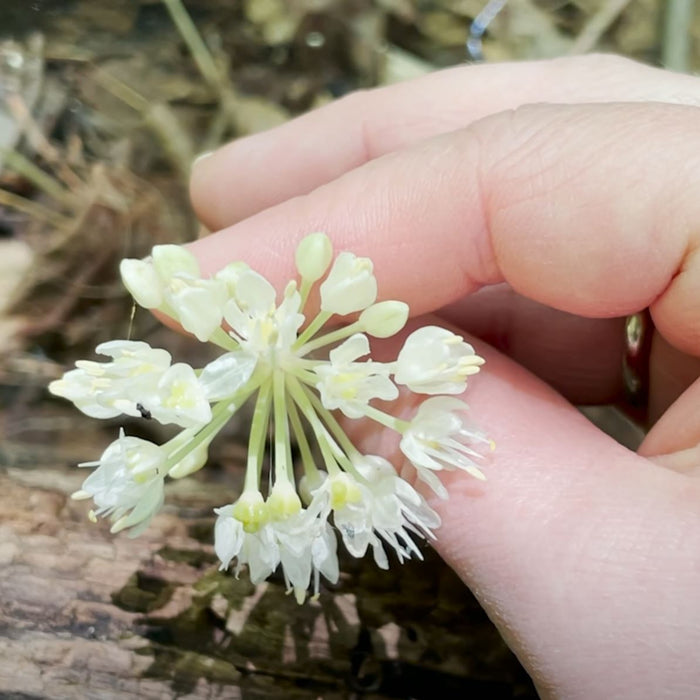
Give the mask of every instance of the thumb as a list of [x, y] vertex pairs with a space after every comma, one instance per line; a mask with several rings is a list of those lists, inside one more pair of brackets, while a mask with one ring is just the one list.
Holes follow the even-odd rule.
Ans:
[[477, 482], [459, 471], [444, 475], [451, 496], [448, 501], [431, 503], [444, 519], [435, 548], [472, 589], [544, 694], [569, 697], [664, 697], [700, 685], [700, 670], [694, 659], [700, 636], [700, 600], [696, 592], [700, 563], [700, 523], [698, 482], [656, 466], [624, 448], [599, 431], [551, 389], [503, 356], [475, 342], [478, 352], [488, 360], [484, 372], [474, 378], [466, 395], [477, 422], [496, 443], [485, 482]]

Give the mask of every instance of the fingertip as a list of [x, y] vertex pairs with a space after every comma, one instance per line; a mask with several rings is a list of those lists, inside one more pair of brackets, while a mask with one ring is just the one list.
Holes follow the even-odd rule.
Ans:
[[227, 161], [233, 157], [232, 151], [235, 141], [215, 151], [207, 151], [198, 155], [192, 163], [190, 172], [189, 191], [190, 200], [197, 216], [203, 225], [212, 230], [220, 228], [218, 224], [226, 198], [222, 201], [221, 196], [220, 177]]

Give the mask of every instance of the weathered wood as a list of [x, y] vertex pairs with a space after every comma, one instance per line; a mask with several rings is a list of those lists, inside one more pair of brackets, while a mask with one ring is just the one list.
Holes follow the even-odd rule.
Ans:
[[369, 562], [345, 559], [340, 583], [300, 608], [277, 578], [255, 589], [243, 574], [240, 579], [218, 572], [211, 544], [213, 520], [210, 505], [222, 502], [220, 484], [195, 483], [189, 495], [182, 487], [171, 494], [171, 505], [139, 539], [110, 535], [105, 524], [92, 525], [84, 519], [86, 506], [67, 497], [85, 475], [77, 470], [7, 468], [0, 479], [0, 697], [32, 698], [237, 698], [340, 698], [360, 694], [370, 697], [528, 697], [532, 692], [524, 674], [464, 585], [428, 550], [426, 563], [415, 562], [381, 573]]

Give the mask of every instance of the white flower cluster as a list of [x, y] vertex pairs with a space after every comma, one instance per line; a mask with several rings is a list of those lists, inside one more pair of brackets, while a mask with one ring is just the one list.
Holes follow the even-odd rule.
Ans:
[[[162, 505], [165, 477], [179, 479], [205, 466], [209, 444], [234, 413], [255, 394], [244, 487], [237, 501], [216, 509], [215, 548], [223, 568], [248, 566], [252, 582], [261, 582], [280, 566], [289, 590], [302, 602], [310, 585], [317, 594], [321, 575], [333, 583], [338, 579], [337, 533], [352, 556], [363, 557], [370, 547], [377, 565], [388, 568], [387, 545], [400, 560], [422, 555], [415, 539], [432, 537], [441, 520], [424, 499], [383, 457], [363, 454], [355, 447], [331, 411], [337, 410], [350, 419], [366, 418], [400, 434], [400, 450], [422, 480], [443, 498], [448, 495], [436, 472], [458, 468], [479, 479], [485, 478], [476, 465], [487, 439], [467, 421], [467, 405], [453, 396], [465, 390], [468, 376], [478, 372], [483, 361], [462, 338], [443, 328], [427, 326], [410, 333], [393, 363], [364, 360], [370, 353], [369, 336], [384, 338], [400, 332], [408, 317], [408, 305], [398, 301], [376, 302], [377, 286], [371, 261], [343, 251], [334, 258], [327, 235], [315, 232], [301, 241], [295, 257], [300, 282], [289, 282], [279, 302], [273, 285], [242, 262], [232, 263], [210, 278], [202, 278], [196, 259], [184, 248], [172, 245], [156, 246], [148, 260], [124, 260], [121, 265], [122, 280], [138, 304], [171, 317], [200, 340], [215, 343], [225, 352], [201, 370], [173, 361], [169, 353], [140, 341], [116, 340], [99, 345], [96, 352], [109, 358], [107, 362], [82, 361], [49, 387], [52, 393], [68, 399], [90, 417], [111, 418], [121, 414], [147, 417], [183, 428], [163, 446], [121, 433], [97, 462], [80, 465], [96, 468], [73, 497], [94, 499], [92, 517], [109, 516], [113, 533], [127, 528], [133, 536], [142, 531]], [[423, 402], [411, 420], [403, 420], [370, 404], [375, 399], [390, 401], [399, 396], [398, 385], [431, 397]], [[320, 312], [307, 323], [303, 312], [312, 287], [320, 281]], [[332, 315], [360, 314], [355, 322], [321, 333]], [[273, 445], [270, 473], [263, 479], [265, 443], [271, 433]], [[296, 470], [292, 458], [292, 441], [299, 445], [300, 465]], [[316, 359], [317, 351], [331, 345], [328, 359]]]

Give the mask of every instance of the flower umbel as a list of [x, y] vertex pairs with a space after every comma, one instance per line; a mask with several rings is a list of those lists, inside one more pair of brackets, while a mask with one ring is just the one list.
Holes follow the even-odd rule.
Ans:
[[[205, 466], [210, 442], [245, 402], [254, 400], [244, 485], [238, 500], [216, 509], [215, 549], [224, 570], [233, 563], [236, 576], [245, 565], [254, 584], [263, 581], [280, 566], [288, 590], [302, 603], [309, 588], [318, 595], [321, 577], [335, 583], [339, 575], [336, 529], [349, 554], [362, 558], [370, 548], [378, 566], [388, 568], [387, 548], [401, 562], [413, 556], [422, 558], [419, 539], [432, 539], [440, 517], [385, 458], [360, 453], [332, 412], [338, 409], [346, 418], [371, 420], [399, 435], [401, 451], [418, 476], [443, 498], [448, 493], [436, 472], [457, 469], [481, 480], [482, 449], [492, 444], [467, 418], [467, 405], [453, 395], [463, 393], [469, 376], [477, 373], [484, 362], [460, 336], [436, 326], [421, 327], [408, 336], [395, 362], [370, 360], [370, 337], [387, 338], [401, 331], [408, 317], [408, 305], [398, 301], [377, 301], [377, 285], [371, 261], [346, 251], [333, 258], [332, 244], [325, 234], [313, 233], [300, 242], [295, 258], [299, 279], [288, 283], [280, 299], [270, 282], [241, 262], [231, 263], [211, 278], [202, 278], [196, 259], [181, 246], [156, 246], [148, 260], [124, 260], [121, 265], [122, 280], [138, 304], [171, 317], [200, 340], [216, 344], [224, 353], [201, 369], [173, 362], [169, 353], [139, 341], [115, 340], [98, 346], [97, 352], [110, 358], [107, 362], [82, 361], [48, 387], [53, 394], [70, 400], [83, 412], [95, 418], [113, 418], [122, 414], [178, 425], [182, 430], [162, 446], [121, 432], [98, 461], [79, 466], [95, 468], [74, 498], [93, 498], [95, 506], [89, 517], [110, 517], [113, 533], [127, 528], [133, 537], [144, 529], [163, 504], [165, 479], [182, 479]], [[371, 405], [374, 400], [393, 401], [399, 396], [398, 384], [415, 393], [431, 395], [408, 421]], [[304, 313], [311, 290], [318, 283], [321, 303], [318, 315], [308, 320]], [[360, 314], [355, 321], [323, 331], [332, 315]], [[273, 443], [269, 473], [263, 474], [267, 436]], [[299, 446], [300, 465], [292, 459], [292, 440]]]

